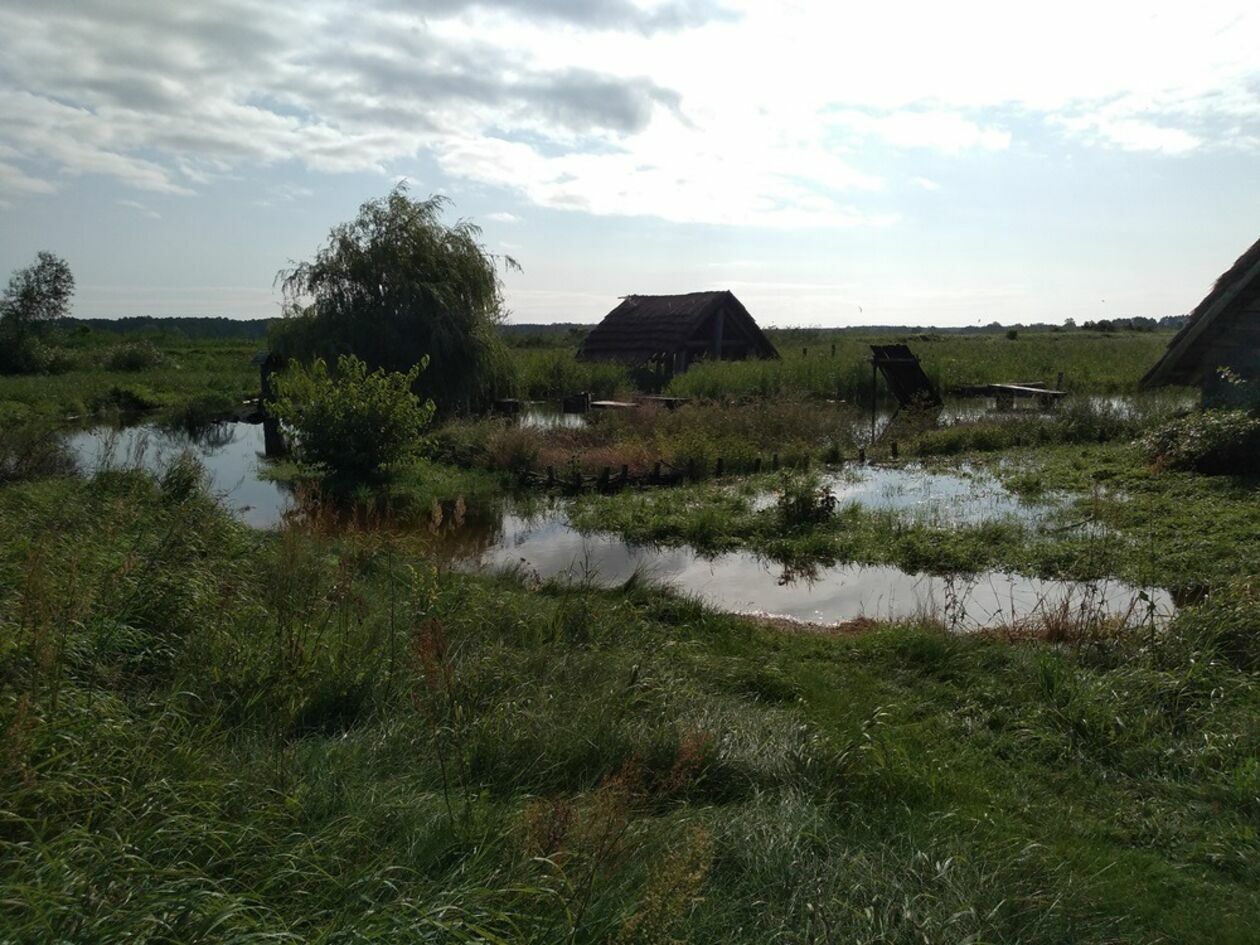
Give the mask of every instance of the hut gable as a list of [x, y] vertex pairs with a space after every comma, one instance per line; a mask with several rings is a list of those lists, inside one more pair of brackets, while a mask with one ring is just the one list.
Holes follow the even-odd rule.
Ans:
[[1254, 384], [1260, 380], [1260, 240], [1258, 240], [1217, 280], [1212, 289], [1193, 311], [1186, 323], [1169, 344], [1167, 351], [1141, 381], [1141, 387], [1146, 388], [1169, 384], [1203, 385], [1206, 402], [1216, 400], [1216, 388], [1221, 382], [1218, 369], [1227, 368]]
[[738, 299], [728, 290], [665, 296], [629, 295], [588, 334], [576, 356], [583, 361], [615, 361], [636, 365], [655, 361], [680, 371], [699, 358], [743, 359], [748, 357], [777, 358], [779, 354]]

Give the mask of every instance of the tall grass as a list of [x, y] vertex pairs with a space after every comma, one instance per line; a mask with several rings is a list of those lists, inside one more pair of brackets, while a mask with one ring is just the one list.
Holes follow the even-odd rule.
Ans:
[[1156, 640], [1107, 639], [1087, 646], [1011, 645], [910, 625], [842, 639], [777, 635], [640, 583], [610, 591], [453, 573], [388, 532], [293, 525], [271, 536], [243, 529], [203, 493], [195, 467], [177, 466], [160, 479], [118, 469], [89, 480], [43, 480], [0, 488], [0, 925], [7, 941], [732, 941], [1116, 941], [1246, 942], [1256, 924], [1257, 695], [1245, 630], [1256, 618], [1254, 593], [1229, 587]]
[[[701, 362], [669, 382], [669, 394], [710, 398], [756, 398], [806, 395], [869, 404], [871, 395], [870, 343], [908, 342], [937, 388], [944, 391], [959, 385], [1020, 381], [1040, 381], [1053, 385], [1062, 371], [1064, 388], [1074, 393], [1121, 393], [1135, 390], [1137, 381], [1161, 354], [1171, 335], [1167, 333], [1103, 333], [1076, 331], [1021, 333], [1015, 341], [996, 334], [959, 335], [925, 334], [906, 337], [840, 332], [825, 335], [803, 347], [786, 337], [770, 332], [779, 347], [781, 361]], [[882, 379], [879, 396], [884, 398]]]

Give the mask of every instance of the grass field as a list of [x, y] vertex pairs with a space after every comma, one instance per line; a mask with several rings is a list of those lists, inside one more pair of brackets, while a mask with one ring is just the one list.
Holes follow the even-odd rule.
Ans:
[[59, 422], [71, 417], [81, 418], [96, 414], [127, 413], [162, 410], [173, 416], [214, 416], [259, 393], [259, 368], [251, 362], [260, 347], [258, 342], [234, 340], [204, 341], [177, 339], [159, 335], [152, 342], [162, 361], [139, 370], [119, 370], [110, 366], [110, 353], [121, 344], [112, 337], [97, 335], [70, 348], [69, 369], [56, 375], [0, 375], [0, 424], [8, 425], [35, 420]]
[[[381, 518], [376, 492], [352, 515], [330, 499], [269, 532], [248, 529], [207, 492], [197, 464], [179, 459], [163, 471], [75, 472], [45, 422], [119, 404], [115, 387], [141, 391], [168, 418], [253, 391], [252, 343], [163, 341], [160, 363], [129, 372], [107, 369], [122, 360], [88, 345], [72, 370], [53, 376], [0, 379], [0, 942], [809, 943], [1252, 943], [1260, 917], [1260, 484], [1252, 474], [1203, 475], [1154, 464], [1138, 438], [1187, 408], [1175, 395], [1124, 403], [1075, 396], [1058, 415], [899, 428], [900, 461], [952, 475], [995, 477], [1017, 497], [1056, 503], [1048, 520], [945, 523], [892, 510], [822, 503], [822, 474], [844, 476], [865, 411], [824, 401], [869, 379], [859, 339], [841, 337], [834, 362], [828, 347], [768, 364], [701, 366], [673, 382], [714, 403], [604, 417], [582, 429], [534, 430], [500, 420], [457, 418], [431, 433], [429, 456], [394, 472], [392, 518]], [[725, 614], [635, 576], [619, 586], [543, 581], [528, 570], [472, 574], [436, 552], [427, 512], [451, 497], [501, 500], [521, 465], [688, 464], [709, 470], [721, 456], [725, 475], [679, 487], [561, 500], [576, 524], [642, 541], [755, 551], [793, 566], [852, 560], [952, 575], [992, 568], [1063, 577], [1112, 577], [1177, 591], [1186, 604], [1167, 625], [1045, 620], [968, 634], [949, 633], [943, 614], [824, 627]], [[1160, 335], [1068, 333], [912, 340], [938, 380], [1051, 379], [1065, 359], [1066, 385], [1085, 395], [1132, 389]], [[539, 392], [600, 378], [615, 393], [625, 374], [577, 365], [567, 350], [532, 350], [524, 386]], [[289, 463], [270, 472], [313, 491], [316, 474]], [[774, 453], [791, 472], [750, 472]]]
[[[1135, 391], [1137, 382], [1168, 344], [1172, 332], [1128, 332], [1106, 333], [1080, 330], [1021, 332], [1012, 340], [1001, 333], [888, 335], [849, 331], [821, 332], [803, 345], [795, 332], [768, 332], [780, 352], [781, 360], [701, 363], [668, 382], [667, 394], [708, 399], [781, 397], [839, 399], [860, 404], [868, 404], [871, 396], [870, 343], [906, 342], [920, 358], [928, 375], [942, 391], [958, 385], [1018, 381], [1040, 381], [1053, 385], [1062, 371], [1064, 388], [1075, 393], [1115, 393]], [[518, 366], [518, 395], [545, 399], [586, 389], [605, 398], [634, 386], [629, 371], [611, 366], [576, 362], [573, 348], [515, 348], [512, 352]]]

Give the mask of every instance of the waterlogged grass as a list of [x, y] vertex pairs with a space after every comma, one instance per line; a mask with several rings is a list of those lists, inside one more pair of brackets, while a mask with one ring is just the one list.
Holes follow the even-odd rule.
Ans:
[[1130, 579], [1175, 588], [1197, 589], [1232, 576], [1260, 574], [1260, 475], [1205, 475], [1154, 466], [1140, 443], [1052, 446], [971, 458], [987, 464], [1013, 490], [1032, 498], [1050, 492], [1065, 492], [1074, 496], [1073, 518], [1105, 527], [1114, 537], [1107, 568]]
[[[673, 489], [584, 496], [575, 502], [571, 522], [583, 530], [614, 532], [637, 544], [689, 544], [704, 553], [748, 549], [803, 573], [812, 567], [846, 563], [894, 565], [910, 573], [965, 574], [1002, 570], [1052, 578], [1089, 579], [1105, 576], [1110, 559], [1100, 548], [1105, 539], [1050, 532], [1011, 515], [965, 523], [942, 522], [936, 517], [893, 508], [874, 508], [855, 502], [840, 502], [804, 519], [785, 513], [785, 498], [802, 491], [826, 494], [825, 484], [815, 473], [753, 476], [736, 485], [697, 484]], [[758, 501], [768, 494], [774, 501]]]
[[[986, 468], [1012, 492], [1032, 504], [1046, 503], [1046, 514], [1028, 517], [1000, 514], [970, 522], [953, 523], [907, 511], [841, 502], [834, 511], [807, 521], [784, 520], [777, 501], [753, 501], [758, 496], [780, 497], [820, 481], [808, 474], [750, 477], [737, 482], [583, 497], [574, 506], [573, 523], [584, 530], [615, 532], [638, 543], [689, 544], [704, 552], [748, 549], [797, 569], [843, 562], [896, 565], [906, 571], [945, 574], [1002, 570], [1049, 578], [1080, 580], [1115, 577], [1137, 585], [1193, 591], [1230, 578], [1260, 573], [1260, 476], [1210, 476], [1153, 468], [1138, 443], [1074, 444], [967, 454], [953, 460]], [[957, 472], [959, 467], [941, 460], [928, 469]]]
[[446, 573], [412, 550], [404, 537], [375, 530], [249, 532], [208, 501], [185, 466], [158, 483], [137, 472], [23, 483], [0, 489], [0, 919], [6, 941], [176, 941], [971, 942], [1250, 941], [1260, 917], [1258, 807], [1257, 587], [1239, 584], [1153, 640], [1103, 637], [1056, 645], [948, 635], [931, 626], [882, 627], [856, 638], [783, 634], [633, 582], [611, 592]]

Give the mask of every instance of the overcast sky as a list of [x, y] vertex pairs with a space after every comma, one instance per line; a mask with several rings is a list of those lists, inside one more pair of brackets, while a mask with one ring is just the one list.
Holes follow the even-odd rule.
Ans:
[[276, 3], [262, 0], [0, 0], [0, 278], [47, 248], [67, 258], [80, 282], [74, 313], [272, 316], [280, 311], [272, 279], [291, 260], [310, 257], [333, 225], [405, 177], [418, 197], [439, 191], [454, 199], [454, 213], [481, 223], [490, 250], [515, 256], [524, 270], [504, 277], [514, 321], [597, 321], [622, 295], [730, 288], [768, 325], [965, 324], [1185, 313], [1260, 232], [1260, 16], [1248, 2], [926, 3], [753, 0], [406, 0]]

